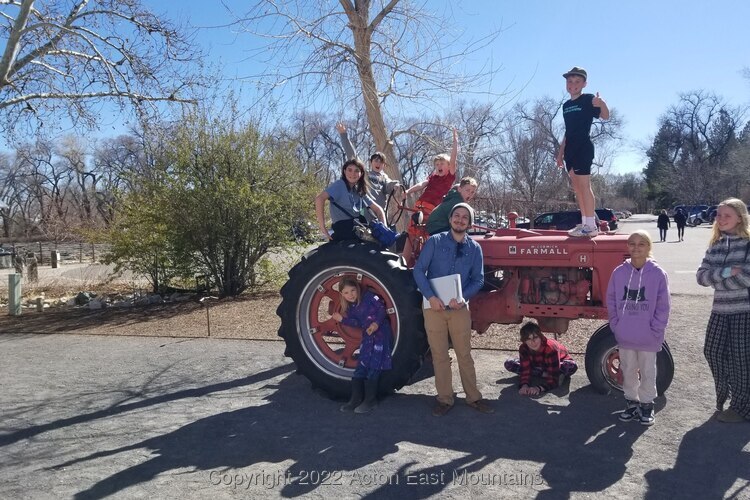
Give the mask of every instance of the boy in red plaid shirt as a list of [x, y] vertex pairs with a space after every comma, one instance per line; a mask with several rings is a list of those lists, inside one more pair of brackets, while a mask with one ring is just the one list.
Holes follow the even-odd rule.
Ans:
[[556, 340], [546, 338], [542, 333], [540, 328], [536, 323], [528, 322], [521, 327], [520, 334], [521, 345], [519, 349], [519, 358], [509, 359], [505, 362], [505, 369], [520, 375], [519, 394], [526, 396], [535, 396], [551, 390], [559, 386], [564, 376], [569, 377], [577, 371], [577, 364], [570, 356], [566, 347]]

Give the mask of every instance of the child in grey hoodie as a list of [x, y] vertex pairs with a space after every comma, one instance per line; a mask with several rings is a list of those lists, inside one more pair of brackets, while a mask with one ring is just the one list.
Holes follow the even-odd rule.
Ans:
[[620, 369], [623, 376], [623, 388], [627, 407], [618, 417], [623, 421], [639, 420], [642, 425], [650, 426], [654, 424], [653, 401], [657, 395], [656, 382], [656, 354], [661, 350], [670, 311], [670, 296], [667, 274], [652, 259], [652, 240], [645, 230], [637, 230], [629, 236], [627, 246], [631, 257], [615, 269], [610, 279], [607, 292], [607, 303], [610, 326], [619, 345]]

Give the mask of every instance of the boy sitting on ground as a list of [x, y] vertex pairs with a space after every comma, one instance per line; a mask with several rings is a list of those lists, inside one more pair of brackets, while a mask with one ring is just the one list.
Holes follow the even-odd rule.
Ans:
[[522, 343], [519, 348], [519, 358], [511, 358], [505, 361], [505, 368], [509, 371], [520, 375], [519, 394], [525, 396], [536, 396], [560, 386], [565, 377], [569, 377], [577, 371], [577, 364], [570, 356], [566, 347], [556, 340], [546, 338], [542, 333], [540, 327], [535, 322], [528, 322], [520, 329], [520, 339]]

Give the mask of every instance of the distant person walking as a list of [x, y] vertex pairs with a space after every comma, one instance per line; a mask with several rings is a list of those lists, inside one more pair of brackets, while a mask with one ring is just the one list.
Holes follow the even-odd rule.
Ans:
[[[746, 204], [741, 200], [732, 197], [719, 204], [708, 249], [696, 274], [698, 285], [714, 287], [714, 299], [706, 333], [704, 352], [715, 382], [716, 396], [717, 420], [721, 422], [747, 422], [750, 418], [750, 276], [748, 261], [750, 250], [750, 220]], [[729, 398], [730, 404], [728, 409], [724, 409], [724, 405]]]
[[662, 209], [662, 210], [658, 217], [657, 222], [657, 226], [660, 232], [660, 241], [665, 243], [667, 236], [667, 231], [671, 224], [670, 220], [667, 214], [666, 210]]
[[678, 233], [678, 241], [684, 241], [684, 234], [687, 218], [682, 208], [678, 208], [674, 215], [674, 221], [676, 225]]

